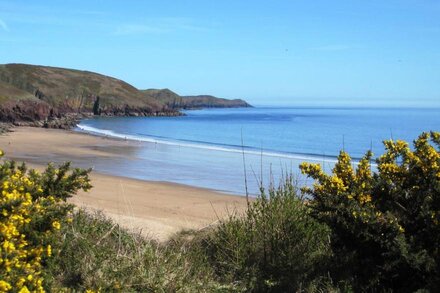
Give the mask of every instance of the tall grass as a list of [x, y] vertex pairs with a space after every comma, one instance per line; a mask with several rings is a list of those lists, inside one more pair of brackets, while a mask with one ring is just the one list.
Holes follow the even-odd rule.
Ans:
[[73, 222], [62, 231], [62, 236], [54, 248], [57, 254], [47, 266], [46, 275], [46, 281], [54, 292], [67, 289], [78, 291], [89, 289], [104, 292], [213, 292], [222, 286], [214, 282], [209, 267], [204, 267], [204, 263], [194, 263], [185, 250], [180, 247], [165, 245], [160, 245], [154, 241], [146, 239], [138, 235], [130, 233], [99, 213], [93, 214], [80, 210], [74, 215]]
[[205, 255], [220, 281], [226, 283], [235, 283], [246, 291], [282, 292], [309, 291], [325, 286], [325, 272], [326, 264], [329, 254], [329, 232], [325, 225], [319, 223], [309, 216], [309, 210], [306, 203], [299, 196], [299, 191], [290, 177], [277, 188], [272, 187], [267, 192], [263, 191], [260, 197], [253, 201], [244, 215], [234, 214], [224, 220], [214, 229], [196, 237], [201, 254]]
[[166, 243], [158, 243], [127, 231], [99, 213], [92, 214], [82, 210], [76, 212], [71, 223], [63, 228], [61, 235], [53, 249], [55, 255], [46, 266], [45, 277], [47, 286], [53, 291], [67, 290], [82, 291], [89, 289], [99, 290], [105, 292], [113, 291], [126, 292], [298, 292], [331, 291], [333, 287], [326, 277], [326, 262], [329, 256], [328, 229], [310, 217], [307, 205], [298, 196], [299, 192], [289, 177], [279, 188], [271, 188], [255, 200], [250, 202], [248, 210], [243, 214], [232, 214], [217, 225], [201, 231], [184, 231], [176, 235]]

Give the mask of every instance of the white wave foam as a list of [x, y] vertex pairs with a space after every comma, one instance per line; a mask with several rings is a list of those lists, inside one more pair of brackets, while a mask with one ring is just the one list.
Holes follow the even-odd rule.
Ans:
[[[318, 156], [297, 154], [292, 154], [272, 152], [244, 149], [238, 148], [217, 146], [199, 143], [191, 143], [176, 141], [161, 140], [153, 137], [144, 136], [140, 136], [118, 133], [111, 130], [101, 129], [85, 125], [79, 124], [76, 127], [80, 129], [80, 131], [101, 136], [107, 136], [122, 139], [149, 143], [153, 143], [181, 147], [201, 149], [237, 153], [243, 153], [251, 155], [275, 157], [289, 159], [293, 159], [309, 161], [317, 161], [322, 162], [323, 158]], [[324, 158], [324, 161], [328, 163], [335, 163], [337, 159], [328, 158]]]

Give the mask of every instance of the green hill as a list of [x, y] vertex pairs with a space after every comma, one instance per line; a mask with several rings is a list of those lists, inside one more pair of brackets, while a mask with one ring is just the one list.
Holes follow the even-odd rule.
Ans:
[[[85, 112], [92, 112], [95, 102], [99, 98], [99, 106], [101, 113], [111, 115], [150, 114], [168, 110], [163, 108], [162, 104], [156, 102], [154, 99], [143, 94], [134, 87], [124, 81], [92, 72], [52, 67], [20, 64], [9, 64], [0, 66], [0, 81], [2, 81], [0, 92], [0, 96], [4, 96], [3, 92], [7, 92], [9, 99], [18, 97], [11, 94], [13, 87], [17, 89], [17, 93], [27, 93], [48, 104], [49, 107], [60, 113]], [[6, 83], [9, 87], [2, 87]]]
[[192, 96], [181, 96], [168, 89], [149, 89], [147, 90], [143, 90], [142, 92], [154, 98], [155, 100], [168, 106], [168, 108], [175, 109], [186, 109], [209, 108], [225, 108], [248, 107], [253, 107], [243, 100], [239, 99], [233, 99], [233, 100], [221, 98], [216, 97], [208, 95]]
[[22, 64], [6, 64], [0, 66], [0, 121], [16, 123], [42, 121], [60, 119], [77, 115], [136, 116], [169, 116], [180, 115], [179, 109], [188, 108], [249, 106], [244, 101], [220, 99], [208, 96], [198, 97], [182, 97], [168, 89], [158, 90], [139, 90], [133, 86], [121, 80], [93, 72], [53, 67]]
[[231, 100], [222, 98], [218, 98], [210, 95], [200, 95], [196, 96], [183, 96], [183, 99], [187, 105], [191, 108], [225, 108], [248, 107], [253, 107], [243, 100], [239, 99], [235, 99]]
[[165, 105], [169, 105], [173, 104], [174, 101], [178, 101], [182, 98], [176, 93], [168, 89], [148, 89], [146, 90], [141, 90], [141, 91], [144, 95], [152, 97], [155, 101]]

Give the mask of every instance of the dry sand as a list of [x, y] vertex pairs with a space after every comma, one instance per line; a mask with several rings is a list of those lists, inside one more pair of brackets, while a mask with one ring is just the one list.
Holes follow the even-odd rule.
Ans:
[[[219, 219], [234, 211], [241, 212], [246, 208], [245, 197], [228, 195], [211, 190], [170, 183], [138, 180], [92, 172], [92, 179], [93, 189], [88, 192], [81, 192], [69, 200], [78, 206], [93, 210], [99, 210], [123, 226], [161, 240], [165, 240], [174, 233], [184, 229], [200, 229], [214, 223]], [[89, 167], [90, 157], [94, 160], [109, 160], [119, 155], [112, 152], [106, 152], [104, 148], [113, 146], [136, 147], [136, 142], [118, 140], [61, 130], [56, 130], [37, 128], [20, 127], [9, 133], [0, 136], [0, 148], [6, 153], [6, 157], [20, 161], [24, 161], [37, 168], [42, 168], [46, 162], [72, 161], [75, 166]]]

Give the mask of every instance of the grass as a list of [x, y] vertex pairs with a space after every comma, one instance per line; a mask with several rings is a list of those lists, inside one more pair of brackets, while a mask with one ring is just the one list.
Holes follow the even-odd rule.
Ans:
[[[90, 111], [97, 95], [101, 96], [101, 103], [103, 107], [136, 107], [151, 108], [153, 111], [161, 109], [162, 105], [158, 104], [152, 97], [147, 96], [134, 87], [121, 80], [91, 72], [44, 66], [38, 66], [22, 64], [7, 64], [0, 67], [0, 81], [2, 81], [2, 86], [0, 86], [0, 96], [6, 89], [5, 85], [9, 86], [8, 92], [11, 92], [11, 88], [15, 88], [15, 91], [25, 92], [33, 96], [38, 88], [44, 95], [43, 100], [47, 102], [53, 107], [77, 110], [80, 106], [86, 111]], [[18, 95], [13, 95], [14, 98]]]
[[278, 189], [273, 188], [252, 203], [244, 215], [232, 214], [217, 226], [201, 231], [182, 231], [165, 243], [159, 243], [129, 232], [99, 213], [92, 214], [80, 209], [76, 212], [71, 223], [63, 228], [61, 236], [54, 246], [55, 255], [47, 265], [46, 276], [47, 285], [50, 291], [70, 290], [83, 291], [87, 289], [100, 290], [104, 292], [118, 291], [123, 292], [310, 292], [332, 291], [333, 287], [325, 274], [326, 260], [329, 254], [328, 245], [328, 229], [315, 221], [308, 215], [308, 208], [297, 195], [297, 190], [289, 179]]
[[328, 240], [329, 232], [327, 228], [310, 217], [308, 213], [308, 208], [304, 201], [298, 197], [299, 192], [289, 177], [279, 188], [271, 188], [266, 195], [265, 191], [257, 200], [251, 203], [245, 215], [232, 215], [211, 231], [199, 237], [199, 247], [222, 281], [239, 283], [247, 291], [270, 292], [286, 292], [311, 291], [321, 286], [323, 280], [321, 276], [325, 274], [326, 261], [330, 253]]
[[47, 266], [46, 277], [50, 291], [58, 291], [67, 289], [81, 291], [88, 289], [106, 292], [116, 291], [129, 292], [211, 292], [216, 290], [220, 285], [214, 281], [209, 268], [200, 262], [194, 262], [197, 258], [189, 256], [189, 252], [183, 247], [159, 244], [154, 241], [143, 238], [139, 235], [130, 233], [99, 213], [91, 214], [79, 209], [74, 216], [72, 223], [64, 228], [58, 243], [54, 248], [58, 253]]
[[15, 101], [24, 98], [30, 98], [37, 99], [36, 96], [57, 110], [62, 113], [92, 112], [96, 97], [100, 97], [100, 107], [103, 114], [110, 114], [130, 112], [152, 113], [159, 112], [175, 113], [175, 109], [207, 106], [228, 107], [248, 105], [243, 101], [222, 99], [209, 96], [189, 97], [182, 97], [167, 89], [159, 90], [140, 90], [121, 80], [96, 73], [71, 69], [23, 64], [6, 64], [0, 66], [0, 109], [5, 100]]

